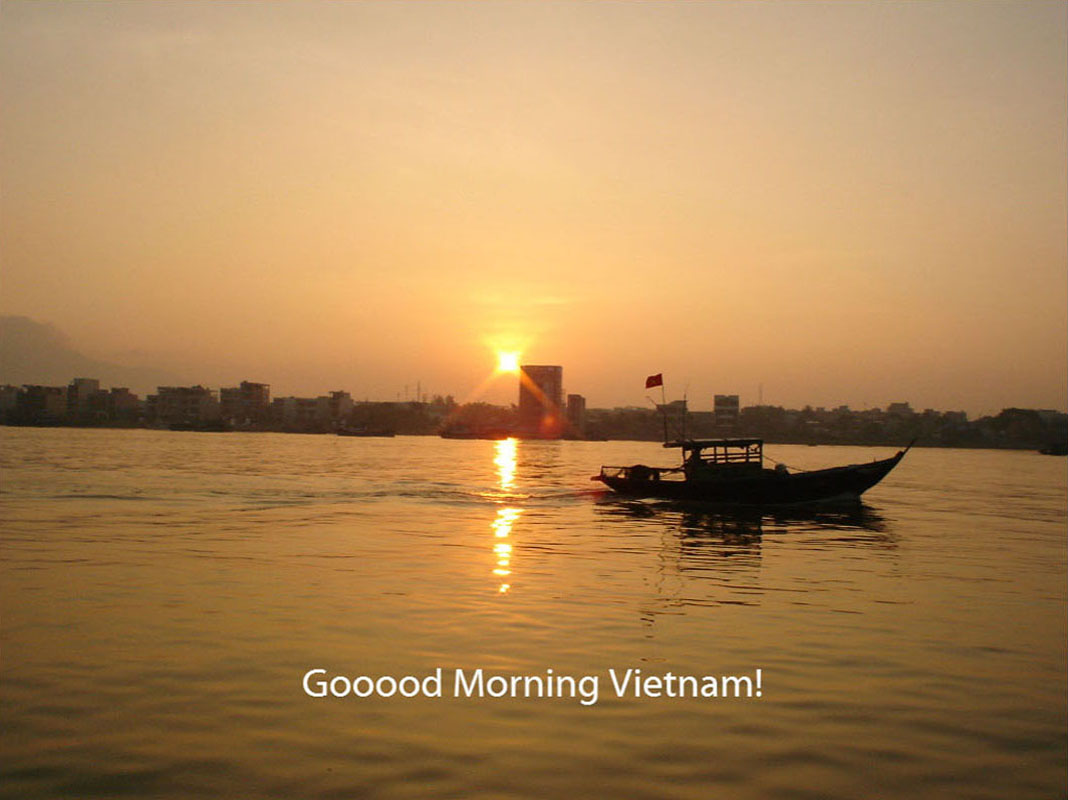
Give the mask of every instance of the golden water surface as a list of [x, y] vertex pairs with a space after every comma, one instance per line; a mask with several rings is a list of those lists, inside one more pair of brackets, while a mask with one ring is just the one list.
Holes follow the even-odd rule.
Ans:
[[[537, 442], [0, 428], [0, 792], [4, 797], [283, 798], [627, 797], [650, 798], [1064, 797], [1066, 789], [1066, 461], [1030, 453], [914, 449], [857, 511], [743, 516], [611, 498], [587, 479], [603, 464], [669, 463], [671, 455], [653, 443]], [[600, 699], [589, 706], [572, 697], [311, 698], [302, 689], [302, 675], [315, 667], [342, 676], [426, 676], [438, 667], [507, 675], [600, 675]], [[760, 697], [616, 698], [606, 672], [630, 668], [648, 675], [761, 675]], [[801, 469], [890, 456], [887, 449], [768, 446], [769, 455]]]

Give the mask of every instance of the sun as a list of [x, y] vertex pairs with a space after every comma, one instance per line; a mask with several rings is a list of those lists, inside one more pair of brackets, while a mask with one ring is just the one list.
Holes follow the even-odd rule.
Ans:
[[497, 351], [497, 364], [496, 371], [506, 373], [518, 373], [520, 364], [520, 353], [513, 351]]

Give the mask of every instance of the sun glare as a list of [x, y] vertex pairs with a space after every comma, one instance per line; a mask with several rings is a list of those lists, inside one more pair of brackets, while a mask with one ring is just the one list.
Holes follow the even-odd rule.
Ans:
[[519, 371], [520, 362], [520, 353], [512, 351], [511, 352], [501, 351], [497, 351], [497, 372], [516, 373]]

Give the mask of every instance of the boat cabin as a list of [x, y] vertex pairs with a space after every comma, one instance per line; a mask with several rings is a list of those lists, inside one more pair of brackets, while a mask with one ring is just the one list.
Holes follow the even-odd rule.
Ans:
[[710, 464], [754, 464], [762, 467], [762, 456], [763, 440], [754, 438], [739, 438], [734, 439], [680, 440], [664, 443], [665, 448], [682, 448], [684, 461], [695, 456]]
[[664, 448], [682, 448], [683, 462], [681, 467], [665, 468], [651, 467], [640, 464], [627, 467], [608, 466], [602, 467], [600, 475], [594, 476], [594, 480], [621, 480], [634, 482], [659, 481], [663, 478], [669, 481], [698, 481], [712, 479], [743, 477], [761, 473], [763, 469], [763, 440], [751, 438], [739, 439], [680, 440], [664, 443]]
[[688, 479], [699, 478], [714, 472], [718, 474], [760, 472], [763, 468], [763, 440], [754, 438], [733, 439], [681, 440], [664, 443], [665, 448], [681, 448], [683, 457], [683, 469]]

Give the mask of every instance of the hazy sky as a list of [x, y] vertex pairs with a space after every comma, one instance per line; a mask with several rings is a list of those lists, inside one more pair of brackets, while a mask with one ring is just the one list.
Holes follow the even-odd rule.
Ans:
[[[586, 395], [591, 406], [644, 404], [644, 376], [663, 371], [670, 396], [688, 392], [692, 408], [709, 409], [713, 392], [777, 404], [877, 406], [904, 399], [916, 406], [992, 413], [1008, 405], [1066, 408], [1068, 332], [1066, 8], [1063, 2], [802, 3], [769, 1], [729, 3], [552, 2], [496, 3], [4, 3], [0, 9], [0, 311], [54, 323], [93, 357], [177, 369], [215, 387], [247, 379], [270, 382], [275, 395], [345, 388], [358, 397], [392, 399], [408, 385], [466, 398], [493, 369], [495, 347], [522, 349], [524, 362], [563, 364], [566, 389]], [[515, 401], [513, 378], [490, 385], [489, 400]]]

